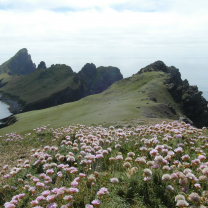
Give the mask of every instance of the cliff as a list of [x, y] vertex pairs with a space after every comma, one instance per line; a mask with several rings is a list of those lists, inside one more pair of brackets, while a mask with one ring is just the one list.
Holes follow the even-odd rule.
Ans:
[[195, 126], [200, 128], [204, 126], [208, 126], [208, 111], [207, 102], [203, 96], [201, 91], [198, 91], [198, 87], [189, 85], [189, 83], [187, 79], [183, 80], [181, 79], [181, 75], [178, 68], [174, 67], [175, 66], [168, 67], [161, 61], [157, 61], [141, 69], [138, 73], [141, 74], [146, 72], [155, 71], [161, 71], [166, 73], [169, 74], [169, 77], [164, 83], [174, 100], [180, 107], [181, 110], [184, 115], [192, 121]]

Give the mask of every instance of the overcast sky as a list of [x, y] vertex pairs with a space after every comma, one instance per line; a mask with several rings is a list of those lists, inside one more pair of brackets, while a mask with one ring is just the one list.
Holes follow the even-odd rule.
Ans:
[[58, 63], [70, 65], [73, 70], [77, 72], [87, 63], [93, 63], [97, 66], [117, 66], [125, 78], [139, 71], [139, 69], [157, 60], [161, 60], [168, 66], [174, 66], [179, 68], [183, 79], [187, 78], [192, 85], [198, 85], [200, 90], [208, 91], [207, 77], [208, 63], [208, 0], [93, 0], [0, 0], [0, 65], [14, 55], [17, 51], [26, 47], [34, 62], [37, 66], [40, 61], [45, 61], [47, 66]]

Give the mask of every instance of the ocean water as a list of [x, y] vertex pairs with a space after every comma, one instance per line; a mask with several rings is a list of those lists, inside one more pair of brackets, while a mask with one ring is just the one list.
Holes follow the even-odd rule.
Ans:
[[11, 114], [9, 110], [9, 106], [6, 104], [0, 101], [0, 119], [10, 116]]

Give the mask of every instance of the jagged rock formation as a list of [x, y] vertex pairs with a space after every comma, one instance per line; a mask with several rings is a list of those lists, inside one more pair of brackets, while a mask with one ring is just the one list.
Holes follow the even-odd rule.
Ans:
[[145, 72], [154, 71], [162, 71], [166, 73], [169, 73], [169, 79], [163, 84], [166, 84], [168, 90], [172, 96], [174, 98], [175, 102], [179, 104], [182, 112], [186, 117], [192, 121], [196, 127], [199, 127], [208, 126], [208, 111], [207, 102], [203, 96], [201, 91], [198, 91], [198, 87], [196, 86], [190, 86], [187, 80], [183, 80], [181, 79], [181, 75], [178, 69], [173, 66], [169, 67], [167, 67], [162, 61], [158, 61], [143, 68], [137, 73], [141, 74]]
[[38, 69], [46, 69], [47, 68], [45, 62], [43, 61], [41, 61], [37, 68]]
[[23, 48], [14, 55], [16, 56], [14, 56], [0, 66], [0, 74], [4, 73], [8, 73], [10, 75], [19, 74], [17, 75], [22, 75], [29, 74], [36, 70], [36, 67], [34, 63], [32, 62], [31, 57], [28, 53], [27, 49]]
[[96, 94], [104, 91], [105, 90], [116, 81], [123, 79], [123, 76], [118, 68], [109, 66], [110, 67], [103, 67], [103, 66], [96, 68], [97, 67], [93, 64], [87, 63], [81, 70], [78, 74], [85, 82], [90, 94]]

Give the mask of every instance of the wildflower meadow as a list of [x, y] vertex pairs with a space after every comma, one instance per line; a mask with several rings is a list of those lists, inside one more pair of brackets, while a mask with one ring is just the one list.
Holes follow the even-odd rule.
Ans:
[[112, 126], [105, 128], [101, 126], [87, 126], [79, 124], [56, 129], [52, 128], [48, 125], [33, 129], [33, 132], [22, 135], [15, 133], [5, 135], [0, 138], [0, 146], [4, 149], [14, 146], [18, 148], [29, 148], [30, 156], [27, 158], [18, 158], [13, 168], [11, 164], [3, 164], [0, 168], [1, 173], [0, 194], [0, 206], [7, 208], [21, 208], [25, 207], [44, 208], [65, 208], [69, 207], [78, 208], [137, 208], [156, 207], [160, 208], [183, 207], [198, 207], [202, 208], [208, 206], [208, 163], [207, 159], [208, 147], [208, 139], [206, 135], [206, 128], [198, 129], [186, 123], [177, 121], [169, 122], [164, 121], [160, 124], [152, 125], [140, 125], [133, 127], [116, 128]]

